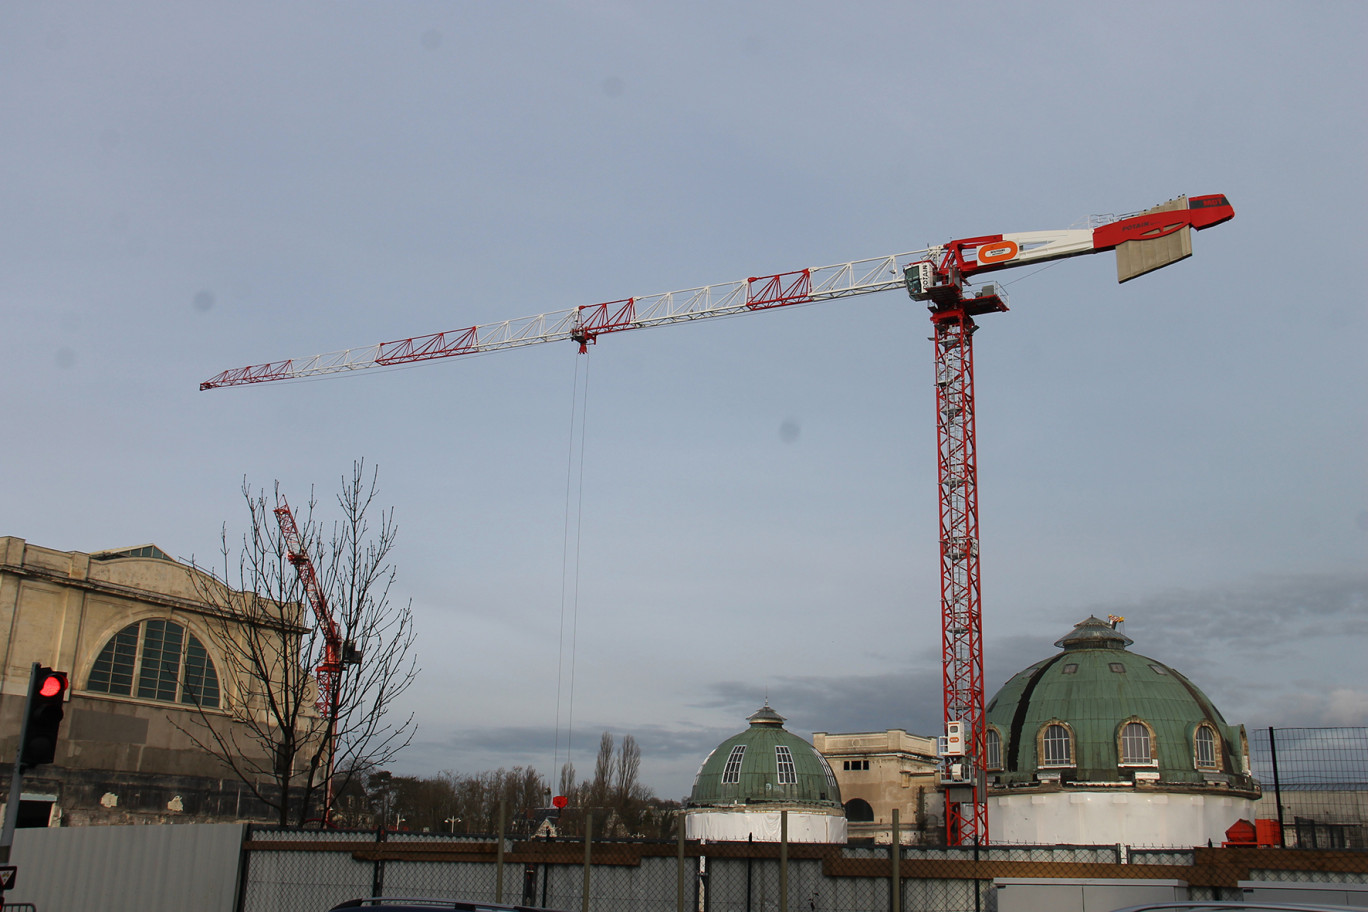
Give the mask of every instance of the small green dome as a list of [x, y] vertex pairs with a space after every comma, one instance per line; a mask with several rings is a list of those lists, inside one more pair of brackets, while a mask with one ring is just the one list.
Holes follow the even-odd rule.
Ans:
[[1142, 780], [1256, 789], [1246, 767], [1247, 747], [1243, 727], [1228, 724], [1208, 697], [1185, 676], [1156, 660], [1128, 651], [1133, 641], [1097, 617], [1089, 617], [1056, 643], [1063, 651], [1014, 675], [986, 707], [989, 736], [988, 776], [1000, 786], [1024, 785], [1056, 772], [1064, 782], [1122, 782]]
[[751, 727], [723, 742], [705, 758], [695, 778], [689, 801], [689, 807], [730, 807], [756, 805], [766, 803], [841, 808], [841, 800], [836, 778], [825, 758], [808, 742], [782, 728], [784, 719], [767, 704], [748, 718]]

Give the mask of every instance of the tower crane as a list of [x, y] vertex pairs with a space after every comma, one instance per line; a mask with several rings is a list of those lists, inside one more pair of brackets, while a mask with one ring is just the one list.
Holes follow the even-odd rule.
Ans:
[[324, 826], [328, 824], [331, 813], [337, 719], [342, 671], [347, 664], [360, 664], [361, 656], [352, 641], [343, 639], [322, 592], [313, 563], [304, 544], [288, 502], [283, 497], [274, 511], [286, 545], [287, 559], [296, 569], [324, 640], [324, 655], [314, 672], [318, 690], [315, 707], [326, 719], [332, 742], [328, 748]]
[[980, 600], [977, 471], [972, 342], [978, 316], [1008, 310], [1005, 294], [992, 283], [973, 289], [967, 281], [981, 274], [1115, 249], [1119, 283], [1191, 256], [1191, 233], [1232, 219], [1235, 211], [1224, 195], [1179, 197], [1143, 212], [1094, 219], [1089, 228], [984, 235], [952, 241], [923, 250], [624, 299], [312, 356], [227, 370], [199, 384], [201, 390], [303, 378], [516, 348], [553, 341], [574, 341], [582, 353], [605, 334], [904, 288], [913, 299], [927, 303], [933, 327], [937, 416], [943, 691], [947, 842], [953, 846], [988, 842], [982, 625]]

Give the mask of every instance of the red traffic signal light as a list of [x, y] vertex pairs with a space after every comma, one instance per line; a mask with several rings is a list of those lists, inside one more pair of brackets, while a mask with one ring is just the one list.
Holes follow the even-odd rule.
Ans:
[[68, 674], [37, 665], [32, 679], [22, 739], [21, 769], [52, 762], [54, 758], [60, 724], [64, 714], [63, 702], [69, 685]]
[[38, 689], [38, 695], [45, 698], [59, 697], [63, 695], [67, 686], [66, 675], [62, 673], [48, 672], [40, 681]]

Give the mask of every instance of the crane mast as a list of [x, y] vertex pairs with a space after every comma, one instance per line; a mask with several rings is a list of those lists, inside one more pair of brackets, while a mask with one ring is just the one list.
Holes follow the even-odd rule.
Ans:
[[966, 784], [968, 801], [952, 801], [957, 793], [947, 790], [946, 821], [948, 845], [963, 845], [988, 839], [986, 784], [973, 771], [986, 769], [974, 761], [986, 755], [985, 695], [979, 569], [979, 532], [972, 334], [978, 329], [972, 314], [1007, 309], [1000, 296], [989, 290], [980, 296], [932, 311], [936, 379], [942, 635], [943, 718], [947, 724], [960, 722], [969, 735], [964, 746], [969, 763], [947, 767], [947, 781]]
[[[996, 285], [967, 289], [965, 280], [983, 273], [1115, 249], [1120, 283], [1191, 256], [1191, 233], [1230, 220], [1235, 214], [1225, 195], [1179, 197], [1144, 212], [1098, 219], [1090, 228], [975, 236], [918, 251], [602, 303], [325, 354], [223, 371], [200, 384], [201, 390], [317, 376], [516, 348], [552, 341], [574, 341], [582, 353], [603, 334], [757, 311], [903, 288], [914, 299], [927, 302], [933, 328], [937, 419], [943, 688], [947, 843], [954, 846], [988, 842], [987, 759], [979, 569], [979, 535], [973, 357], [974, 317], [1008, 310], [1005, 297]], [[326, 627], [327, 652], [318, 669], [321, 693], [325, 678], [333, 688], [343, 660], [334, 627]], [[291, 561], [313, 576], [306, 554], [291, 544]]]

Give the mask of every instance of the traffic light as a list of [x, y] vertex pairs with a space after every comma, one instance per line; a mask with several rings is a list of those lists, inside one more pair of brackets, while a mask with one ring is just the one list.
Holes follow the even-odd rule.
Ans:
[[28, 702], [28, 711], [24, 729], [20, 764], [23, 771], [37, 765], [51, 763], [54, 759], [60, 723], [64, 714], [63, 702], [69, 685], [67, 674], [40, 666], [33, 677]]

